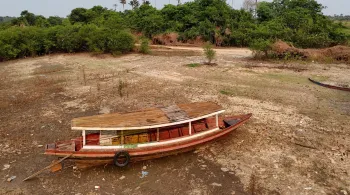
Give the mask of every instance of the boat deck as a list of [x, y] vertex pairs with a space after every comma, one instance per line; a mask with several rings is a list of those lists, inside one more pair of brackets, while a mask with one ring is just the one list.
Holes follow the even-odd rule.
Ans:
[[197, 119], [203, 118], [207, 115], [224, 112], [223, 111], [222, 107], [212, 102], [199, 102], [195, 103], [185, 104], [180, 104], [166, 107], [152, 108], [147, 109], [134, 112], [124, 113], [115, 113], [84, 117], [76, 118], [72, 120], [72, 130], [120, 130], [153, 128], [155, 126], [174, 124], [174, 123], [183, 121], [184, 122]]
[[[151, 142], [161, 142], [189, 135], [189, 129], [188, 124], [184, 124], [175, 126], [162, 128], [159, 131], [159, 137], [157, 141], [157, 130], [155, 129], [150, 129], [144, 132], [125, 134], [121, 137], [120, 135], [116, 137], [111, 139], [110, 135], [105, 137], [99, 133], [92, 133], [86, 135], [86, 146], [102, 145], [106, 144], [107, 145], [121, 145], [122, 143], [127, 144], [135, 144]], [[204, 119], [191, 124], [191, 134], [194, 134], [212, 129], [216, 127], [214, 116], [210, 118]], [[79, 137], [74, 140], [76, 149], [74, 150], [79, 151], [82, 147], [83, 137]], [[222, 119], [219, 119], [219, 127], [225, 127], [224, 123]]]

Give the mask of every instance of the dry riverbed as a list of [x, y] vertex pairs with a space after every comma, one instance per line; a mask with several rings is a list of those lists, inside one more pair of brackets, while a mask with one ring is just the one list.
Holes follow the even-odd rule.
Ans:
[[[251, 52], [246, 49], [227, 48], [217, 50], [217, 66], [193, 65], [204, 61], [200, 48], [180, 47], [156, 47], [151, 55], [130, 54], [117, 57], [107, 55], [95, 56], [88, 54], [62, 54], [4, 62], [0, 63], [0, 135], [2, 139], [0, 146], [0, 194], [257, 194], [350, 194], [350, 93], [320, 87], [308, 81], [308, 77], [331, 83], [350, 84], [350, 66], [343, 64], [327, 64], [284, 62], [266, 62], [249, 59]], [[196, 101], [213, 101], [223, 106], [228, 114], [254, 113], [252, 119], [229, 136], [199, 148], [195, 151], [165, 158], [132, 164], [123, 170], [109, 165], [85, 170], [73, 170], [73, 165], [68, 162], [61, 171], [54, 173], [45, 172], [34, 179], [26, 182], [21, 182], [25, 177], [49, 164], [55, 158], [43, 156], [43, 145], [59, 140], [63, 140], [78, 136], [79, 132], [70, 131], [70, 120], [75, 117], [114, 112], [133, 111], [143, 108], [178, 103], [186, 103]], [[141, 171], [148, 171], [148, 176], [141, 178]], [[12, 176], [17, 176], [10, 182], [6, 181]]]

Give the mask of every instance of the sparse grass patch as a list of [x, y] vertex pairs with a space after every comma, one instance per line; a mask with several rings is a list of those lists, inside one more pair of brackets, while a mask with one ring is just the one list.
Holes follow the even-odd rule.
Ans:
[[187, 64], [186, 66], [194, 68], [192, 67], [198, 67], [202, 64], [196, 63], [189, 63], [191, 64]]
[[47, 74], [63, 71], [65, 69], [63, 65], [57, 64], [55, 65], [43, 65], [35, 69], [34, 69], [33, 73], [34, 75], [39, 74]]
[[325, 81], [329, 79], [329, 76], [316, 75], [312, 75], [311, 78], [316, 80], [320, 82], [321, 82]]
[[300, 83], [306, 83], [308, 82], [307, 78], [295, 76], [295, 75], [282, 74], [272, 73], [266, 73], [268, 74], [264, 74], [258, 75], [265, 78], [278, 80], [283, 82]]
[[258, 63], [254, 64], [250, 63], [243, 65], [242, 67], [249, 69], [260, 68], [277, 69], [284, 69], [291, 70], [297, 72], [301, 72], [307, 70], [308, 70], [307, 65], [308, 64], [304, 61], [300, 61], [302, 62], [300, 64], [298, 60], [298, 63], [286, 63], [286, 61], [283, 65], [275, 64], [277, 65], [272, 64], [266, 65], [260, 63], [260, 66]]
[[159, 50], [152, 50], [152, 51], [151, 55], [156, 56], [200, 56], [202, 55], [201, 52], [197, 51], [190, 50], [172, 49], [161, 49]]
[[125, 90], [128, 85], [129, 84], [125, 81], [121, 80], [120, 79], [117, 87], [118, 93], [120, 97], [123, 97]]
[[235, 94], [233, 91], [229, 90], [220, 90], [219, 92], [224, 95], [229, 95], [230, 96]]

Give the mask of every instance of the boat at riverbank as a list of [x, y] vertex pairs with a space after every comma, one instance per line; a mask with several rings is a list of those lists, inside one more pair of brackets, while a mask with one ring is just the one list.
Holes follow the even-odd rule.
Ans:
[[79, 160], [93, 160], [98, 161], [111, 160], [117, 166], [123, 167], [132, 162], [162, 157], [192, 150], [205, 143], [215, 140], [228, 134], [249, 120], [252, 114], [248, 114], [233, 116], [218, 116], [225, 111], [220, 106], [212, 102], [195, 102], [197, 103], [181, 104], [165, 107], [151, 108], [135, 112], [119, 113], [115, 113], [84, 117], [76, 118], [72, 120], [72, 130], [81, 131], [82, 135], [74, 139], [67, 141], [60, 141], [51, 144], [47, 144], [45, 148], [45, 154], [63, 157], [70, 155], [69, 158], [73, 158]]
[[350, 92], [350, 88], [346, 87], [343, 87], [332, 85], [327, 84], [316, 81], [310, 78], [308, 78], [310, 82], [311, 82], [320, 86], [327, 87], [325, 88], [335, 89], [339, 90], [346, 91]]

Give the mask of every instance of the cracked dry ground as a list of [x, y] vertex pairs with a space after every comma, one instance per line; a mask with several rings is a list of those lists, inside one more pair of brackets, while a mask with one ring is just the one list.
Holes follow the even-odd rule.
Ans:
[[[182, 50], [170, 49], [156, 49], [152, 55], [129, 54], [118, 57], [104, 56], [91, 57], [89, 54], [55, 55], [0, 63], [0, 135], [2, 139], [0, 143], [0, 176], [2, 180], [0, 184], [0, 194], [255, 194], [350, 194], [350, 166], [348, 153], [350, 148], [350, 93], [320, 87], [308, 82], [307, 77], [350, 83], [350, 66], [343, 64], [326, 65], [285, 62], [261, 62], [241, 57], [250, 56], [250, 51], [242, 49], [232, 49], [218, 50], [217, 66], [206, 66], [190, 67], [185, 64], [200, 62], [204, 60], [198, 48]], [[195, 151], [174, 156], [132, 164], [123, 170], [112, 166], [98, 167], [85, 170], [74, 170], [69, 162], [65, 164], [64, 169], [55, 173], [46, 172], [27, 182], [21, 182], [25, 177], [49, 164], [55, 158], [44, 156], [41, 145], [78, 136], [79, 132], [70, 131], [70, 120], [75, 117], [112, 112], [134, 111], [142, 108], [196, 101], [213, 101], [223, 106], [228, 114], [253, 113], [253, 118], [246, 124], [228, 136], [199, 148]], [[149, 173], [147, 177], [140, 178], [144, 165]], [[17, 176], [12, 182], [5, 181], [12, 176]], [[95, 186], [101, 187], [95, 191]]]

